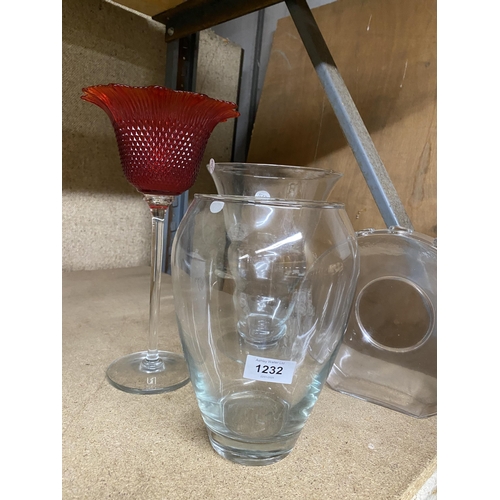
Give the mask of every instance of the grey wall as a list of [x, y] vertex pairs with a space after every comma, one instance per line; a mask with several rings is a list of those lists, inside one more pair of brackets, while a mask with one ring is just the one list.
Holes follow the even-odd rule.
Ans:
[[82, 87], [113, 82], [134, 85], [162, 84], [164, 80], [166, 50], [162, 26], [100, 0], [63, 0], [63, 24], [62, 43], [63, 69], [62, 95], [63, 99], [62, 200], [63, 270], [93, 269], [142, 265], [149, 263], [150, 218], [149, 211], [141, 196], [125, 179], [122, 173], [113, 130], [109, 119], [101, 109], [80, 99]]
[[[98, 84], [119, 83], [138, 86], [164, 84], [166, 67], [166, 44], [164, 38], [164, 26], [120, 7], [101, 0], [63, 0], [62, 7], [63, 22], [62, 45], [63, 74], [62, 91], [63, 131], [62, 144], [62, 267], [64, 271], [150, 265], [151, 218], [147, 206], [142, 197], [125, 179], [122, 173], [114, 132], [107, 116], [101, 109], [80, 99], [82, 87]], [[241, 49], [213, 34], [203, 33], [200, 37], [200, 59], [198, 67], [198, 89], [216, 98], [236, 101]], [[223, 161], [230, 160], [234, 122], [217, 126], [207, 146], [207, 154]]]

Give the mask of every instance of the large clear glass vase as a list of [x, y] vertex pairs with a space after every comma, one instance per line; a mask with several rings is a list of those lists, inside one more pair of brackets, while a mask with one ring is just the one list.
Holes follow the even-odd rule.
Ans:
[[177, 231], [172, 250], [172, 279], [177, 320], [193, 388], [214, 450], [226, 459], [245, 465], [267, 465], [283, 459], [291, 452], [324, 384], [345, 331], [359, 269], [356, 237], [343, 205], [325, 202], [282, 200], [238, 196], [196, 195]]

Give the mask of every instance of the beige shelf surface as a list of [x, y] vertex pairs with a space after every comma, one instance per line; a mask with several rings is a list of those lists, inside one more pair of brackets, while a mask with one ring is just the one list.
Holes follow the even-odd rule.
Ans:
[[[336, 392], [325, 386], [293, 452], [283, 461], [267, 467], [245, 467], [228, 462], [212, 451], [190, 384], [172, 393], [145, 396], [128, 394], [114, 388], [105, 380], [105, 369], [114, 359], [146, 347], [149, 286], [149, 266], [122, 269], [64, 272], [63, 280], [63, 500], [78, 499], [208, 500], [213, 499], [263, 500], [268, 499], [411, 500], [436, 470], [436, 417], [420, 420]], [[181, 352], [174, 312], [170, 276], [164, 275], [161, 301], [162, 313], [159, 348]]]

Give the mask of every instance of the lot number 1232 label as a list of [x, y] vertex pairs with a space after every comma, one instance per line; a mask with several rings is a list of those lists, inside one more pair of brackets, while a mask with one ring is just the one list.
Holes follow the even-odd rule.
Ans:
[[245, 378], [255, 380], [259, 380], [284, 384], [290, 384], [292, 381], [296, 366], [296, 362], [292, 361], [287, 361], [250, 355], [247, 355], [243, 376]]

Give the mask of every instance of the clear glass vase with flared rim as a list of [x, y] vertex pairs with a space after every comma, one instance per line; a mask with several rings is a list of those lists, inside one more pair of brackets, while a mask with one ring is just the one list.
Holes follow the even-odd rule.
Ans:
[[297, 199], [323, 201], [327, 200], [336, 184], [341, 178], [343, 174], [338, 172], [313, 167], [258, 163], [216, 162], [211, 160], [207, 168], [215, 183], [218, 194], [265, 197], [280, 199]]

